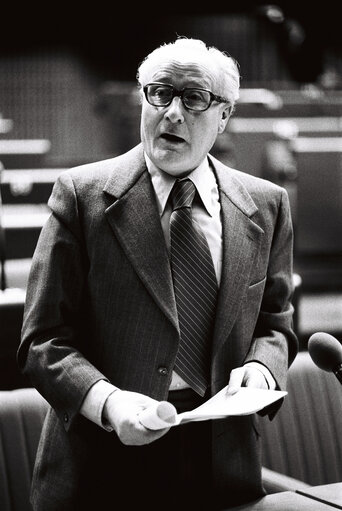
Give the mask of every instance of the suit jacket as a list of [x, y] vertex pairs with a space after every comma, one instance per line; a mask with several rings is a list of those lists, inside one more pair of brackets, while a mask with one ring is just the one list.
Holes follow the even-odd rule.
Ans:
[[[166, 400], [179, 340], [179, 332], [169, 259], [161, 226], [152, 184], [144, 161], [142, 145], [115, 158], [82, 166], [62, 173], [55, 184], [49, 203], [52, 213], [41, 233], [34, 256], [28, 287], [21, 343], [18, 353], [18, 365], [51, 405], [44, 427], [38, 452], [33, 487], [33, 499], [37, 507], [49, 494], [63, 503], [63, 511], [71, 509], [87, 449], [105, 435], [104, 446], [112, 436], [80, 415], [79, 410], [86, 393], [97, 380], [105, 378], [122, 389], [144, 393], [158, 400]], [[297, 341], [292, 329], [292, 229], [287, 194], [283, 189], [269, 182], [229, 168], [210, 156], [210, 160], [217, 178], [222, 211], [223, 235], [223, 263], [213, 343], [211, 387], [213, 395], [227, 384], [231, 370], [247, 361], [255, 360], [265, 365], [275, 378], [278, 388], [285, 389], [287, 368], [297, 352]], [[262, 494], [260, 467], [260, 444], [254, 416], [248, 416], [213, 422], [213, 467], [218, 487], [241, 496], [248, 490], [255, 496]]]

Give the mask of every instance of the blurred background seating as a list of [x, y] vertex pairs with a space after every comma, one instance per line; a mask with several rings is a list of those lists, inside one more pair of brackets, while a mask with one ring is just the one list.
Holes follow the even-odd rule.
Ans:
[[[297, 484], [298, 480], [316, 486], [338, 482], [342, 481], [342, 441], [340, 433], [342, 425], [342, 401], [341, 386], [338, 380], [330, 374], [319, 369], [313, 362], [308, 352], [301, 351], [290, 368], [288, 376], [288, 394], [279, 412], [271, 422], [267, 417], [259, 418], [259, 432], [263, 439], [263, 465], [276, 473], [267, 474], [267, 482], [270, 488], [274, 485], [274, 491], [280, 491], [286, 489], [297, 489], [293, 483]], [[278, 473], [294, 478], [294, 482], [278, 478]]]

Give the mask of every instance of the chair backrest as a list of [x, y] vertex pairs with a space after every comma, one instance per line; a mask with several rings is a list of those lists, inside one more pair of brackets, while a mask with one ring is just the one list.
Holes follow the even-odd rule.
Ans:
[[289, 371], [288, 386], [288, 394], [281, 409], [272, 421], [265, 417], [260, 419], [259, 423], [263, 446], [263, 463], [266, 467], [303, 481], [311, 485], [319, 485], [337, 482], [342, 480], [342, 387], [333, 373], [324, 372], [315, 365], [307, 351], [299, 352]]
[[33, 469], [38, 443], [44, 419], [47, 411], [48, 405], [42, 396], [33, 387], [0, 392], [0, 503], [1, 511], [32, 511], [29, 501], [30, 488]]

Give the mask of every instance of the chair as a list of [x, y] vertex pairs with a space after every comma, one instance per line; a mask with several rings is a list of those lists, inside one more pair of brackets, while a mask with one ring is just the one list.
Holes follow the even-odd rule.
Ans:
[[[263, 450], [264, 480], [268, 491], [276, 491], [294, 489], [298, 489], [299, 482], [311, 485], [321, 485], [342, 481], [342, 388], [336, 377], [331, 373], [324, 372], [315, 365], [307, 351], [301, 351], [288, 371], [288, 394], [279, 412], [271, 422], [267, 417], [259, 418], [259, 430], [262, 438]], [[279, 475], [269, 470], [285, 475], [284, 481], [278, 479]], [[286, 480], [286, 475], [293, 479]]]
[[39, 393], [34, 388], [24, 388], [0, 392], [0, 497], [1, 511], [32, 511], [29, 502], [29, 497], [32, 474], [38, 442], [43, 422], [47, 409], [47, 403]]

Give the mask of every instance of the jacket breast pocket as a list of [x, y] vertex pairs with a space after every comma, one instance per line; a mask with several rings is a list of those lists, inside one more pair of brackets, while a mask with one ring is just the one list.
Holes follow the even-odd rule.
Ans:
[[253, 335], [256, 324], [259, 314], [262, 302], [264, 290], [266, 282], [266, 276], [264, 278], [252, 284], [248, 287], [243, 305], [244, 331], [247, 339], [251, 339]]
[[250, 284], [248, 288], [248, 291], [253, 290], [255, 288], [259, 288], [259, 286], [260, 286], [264, 287], [266, 280], [266, 276], [259, 280], [255, 281]]
[[261, 304], [263, 294], [266, 282], [266, 277], [264, 277], [264, 278], [258, 281], [253, 283], [248, 287], [247, 292], [246, 299], [247, 305], [249, 308], [249, 310], [256, 308], [258, 309]]

